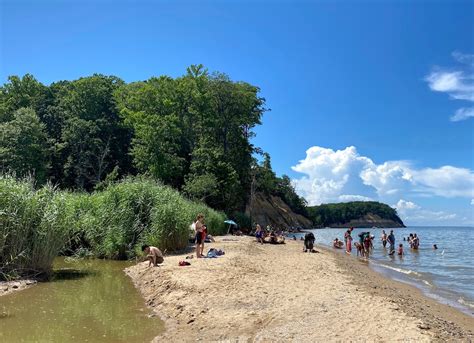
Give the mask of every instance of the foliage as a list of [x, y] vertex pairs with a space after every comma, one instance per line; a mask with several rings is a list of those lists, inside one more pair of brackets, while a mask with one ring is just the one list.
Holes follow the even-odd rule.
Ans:
[[[108, 174], [116, 179], [137, 173], [149, 176], [186, 193], [192, 199], [203, 201], [211, 207], [231, 213], [235, 211], [243, 211], [249, 196], [253, 147], [249, 140], [254, 136], [253, 128], [258, 125], [265, 110], [265, 100], [258, 95], [260, 89], [247, 83], [232, 81], [227, 75], [219, 73], [210, 74], [202, 65], [191, 65], [183, 76], [175, 78], [161, 76], [127, 84], [117, 77], [97, 74], [71, 81], [58, 81], [46, 87], [29, 74], [22, 77], [12, 76], [0, 89], [0, 122], [7, 128], [18, 126], [14, 114], [22, 108], [30, 108], [40, 118], [32, 121], [31, 126], [35, 126], [36, 136], [45, 135], [41, 140], [48, 142], [44, 167], [40, 168], [37, 163], [25, 163], [21, 154], [13, 154], [12, 144], [21, 141], [24, 132], [17, 129], [1, 130], [8, 133], [0, 142], [0, 152], [9, 152], [8, 169], [20, 176], [33, 173], [43, 181], [48, 180], [63, 188], [90, 191], [103, 188]], [[26, 145], [22, 154], [37, 155], [32, 145]], [[43, 158], [42, 153], [37, 156]]]
[[203, 204], [190, 201], [181, 196], [177, 191], [146, 178], [128, 178], [121, 182], [109, 184], [104, 190], [91, 193], [62, 191], [47, 185], [35, 190], [30, 180], [19, 181], [9, 175], [0, 175], [0, 258], [2, 262], [0, 269], [0, 276], [37, 273], [47, 275], [50, 271], [53, 259], [61, 251], [67, 251], [71, 254], [87, 250], [97, 257], [120, 259], [131, 258], [140, 250], [141, 244], [145, 243], [155, 245], [166, 251], [185, 248], [188, 242], [190, 225], [198, 213], [204, 213], [210, 233], [216, 235], [225, 233], [225, 214], [213, 210]]
[[28, 175], [33, 175], [39, 183], [45, 183], [49, 164], [49, 147], [44, 125], [40, 121], [33, 109], [29, 108], [20, 108], [14, 112], [12, 120], [0, 123], [0, 172], [13, 172], [19, 177], [24, 177]]
[[347, 223], [354, 219], [355, 220], [359, 219], [368, 214], [372, 214], [380, 216], [381, 218], [391, 220], [402, 225], [403, 223], [397, 214], [396, 210], [385, 204], [372, 201], [355, 201], [355, 202], [324, 204], [307, 208], [309, 217], [313, 222], [314, 225], [323, 227], [328, 226]]
[[253, 168], [255, 175], [256, 190], [265, 194], [278, 196], [296, 213], [307, 216], [307, 212], [306, 208], [307, 204], [306, 200], [297, 194], [292, 184], [290, 179], [287, 175], [283, 175], [281, 178], [276, 176], [272, 169], [270, 155], [264, 152], [263, 156], [264, 158], [261, 164], [254, 163]]
[[0, 175], [0, 258], [2, 262], [0, 266], [0, 280], [20, 274], [25, 275], [48, 275], [51, 270], [52, 262], [70, 237], [70, 229], [69, 224], [61, 214], [66, 212], [68, 192], [59, 192], [49, 185], [44, 186], [35, 192], [31, 181], [16, 181], [12, 176]]

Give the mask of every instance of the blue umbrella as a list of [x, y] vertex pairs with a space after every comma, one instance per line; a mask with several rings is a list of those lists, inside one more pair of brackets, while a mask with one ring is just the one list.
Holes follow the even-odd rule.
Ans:
[[229, 226], [227, 234], [229, 234], [231, 230], [232, 225], [233, 226], [237, 226], [236, 227], [238, 226], [237, 223], [232, 220], [225, 220], [224, 223], [229, 224]]

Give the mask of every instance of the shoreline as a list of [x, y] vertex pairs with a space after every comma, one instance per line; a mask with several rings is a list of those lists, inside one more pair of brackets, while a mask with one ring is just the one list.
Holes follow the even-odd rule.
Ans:
[[37, 284], [37, 281], [32, 279], [19, 279], [21, 280], [9, 281], [0, 281], [0, 296], [2, 296], [23, 290], [33, 286], [33, 285]]
[[206, 244], [206, 251], [211, 247], [225, 250], [226, 254], [218, 259], [191, 259], [191, 266], [178, 267], [178, 261], [193, 253], [166, 256], [164, 265], [154, 268], [146, 268], [146, 262], [140, 263], [125, 270], [141, 293], [147, 304], [165, 323], [165, 332], [155, 338], [154, 342], [165, 340], [203, 341], [238, 340], [261, 341], [333, 341], [357, 340], [382, 341], [414, 340], [419, 341], [473, 340], [474, 319], [458, 310], [427, 297], [417, 288], [385, 277], [355, 259], [318, 246], [319, 254], [302, 253], [302, 242], [289, 241], [284, 245], [261, 245], [256, 243], [252, 237], [229, 237], [216, 237], [216, 243]]

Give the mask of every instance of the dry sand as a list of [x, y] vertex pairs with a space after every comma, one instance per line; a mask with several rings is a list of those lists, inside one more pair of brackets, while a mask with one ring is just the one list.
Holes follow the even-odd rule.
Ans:
[[184, 259], [185, 254], [166, 257], [163, 266], [148, 268], [146, 261], [126, 270], [142, 293], [148, 305], [165, 321], [167, 330], [153, 342], [212, 341], [243, 342], [275, 342], [382, 341], [386, 342], [461, 341], [473, 341], [474, 319], [452, 308], [425, 297], [417, 289], [382, 277], [354, 258], [343, 256], [324, 249], [317, 253], [302, 253], [302, 243], [291, 241], [284, 245], [260, 245], [249, 237], [218, 237], [216, 243], [206, 244], [206, 249], [213, 247], [225, 250], [225, 256], [214, 259], [191, 259], [191, 266], [179, 267], [177, 262]]

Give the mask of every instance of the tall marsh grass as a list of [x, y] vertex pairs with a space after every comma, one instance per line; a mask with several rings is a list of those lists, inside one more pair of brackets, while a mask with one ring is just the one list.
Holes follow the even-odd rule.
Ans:
[[193, 202], [180, 195], [177, 191], [145, 178], [130, 178], [108, 186], [105, 190], [91, 194], [70, 192], [58, 190], [48, 185], [35, 190], [31, 182], [24, 180], [17, 180], [7, 175], [0, 175], [0, 278], [15, 274], [40, 273], [46, 275], [50, 272], [53, 260], [63, 249], [74, 250], [89, 250], [95, 257], [118, 259], [130, 258], [136, 255], [144, 243], [157, 246], [164, 251], [178, 250], [188, 246], [189, 226], [198, 213], [204, 213], [210, 234], [225, 234], [224, 214], [213, 210], [202, 204]]

